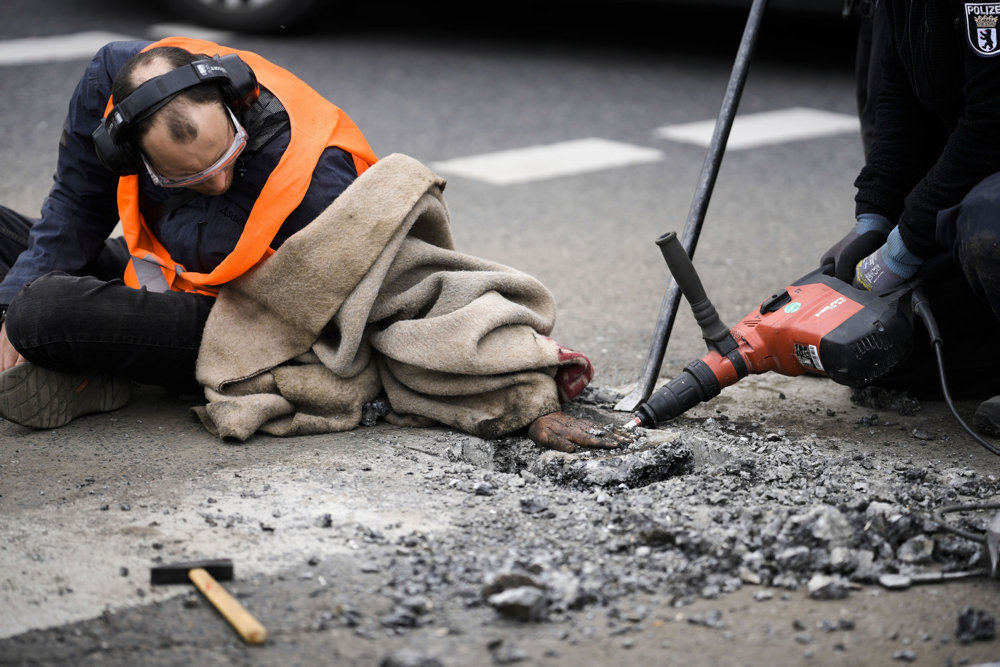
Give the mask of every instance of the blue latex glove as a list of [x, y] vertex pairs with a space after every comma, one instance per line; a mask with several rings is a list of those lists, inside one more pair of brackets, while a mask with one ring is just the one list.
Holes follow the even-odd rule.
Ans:
[[878, 293], [890, 291], [911, 278], [919, 268], [923, 260], [907, 250], [897, 227], [890, 232], [884, 244], [877, 250], [860, 261], [856, 266], [854, 286]]
[[859, 261], [878, 249], [885, 241], [892, 227], [890, 221], [883, 216], [872, 213], [859, 214], [855, 225], [850, 232], [823, 254], [820, 264], [830, 274], [845, 282], [851, 282], [854, 278], [856, 267]]

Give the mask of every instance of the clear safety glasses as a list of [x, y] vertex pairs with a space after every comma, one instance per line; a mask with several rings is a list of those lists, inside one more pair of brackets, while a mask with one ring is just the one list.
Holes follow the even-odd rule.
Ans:
[[157, 173], [143, 154], [142, 160], [153, 183], [160, 187], [169, 188], [175, 188], [186, 187], [207, 181], [229, 166], [241, 153], [247, 144], [248, 134], [238, 121], [232, 111], [226, 106], [234, 131], [234, 137], [233, 142], [227, 150], [217, 161], [207, 168], [197, 173], [180, 178], [169, 178]]

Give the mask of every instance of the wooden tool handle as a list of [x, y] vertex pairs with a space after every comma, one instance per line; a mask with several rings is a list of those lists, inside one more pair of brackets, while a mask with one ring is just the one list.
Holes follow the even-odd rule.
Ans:
[[201, 592], [226, 619], [248, 644], [263, 644], [267, 638], [267, 630], [203, 568], [195, 568], [189, 571], [189, 578]]

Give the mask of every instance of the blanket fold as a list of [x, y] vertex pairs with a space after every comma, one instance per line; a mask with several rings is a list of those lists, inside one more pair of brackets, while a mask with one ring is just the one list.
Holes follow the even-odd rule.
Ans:
[[207, 404], [192, 409], [209, 431], [223, 438], [243, 441], [258, 432], [284, 436], [348, 430], [360, 424], [363, 406], [384, 392], [396, 419], [409, 419], [408, 423], [440, 423], [489, 439], [521, 428], [582, 391], [594, 373], [586, 356], [563, 347], [549, 337], [555, 322], [554, 297], [537, 279], [509, 267], [454, 251], [442, 179], [411, 157], [393, 153], [369, 168], [318, 218], [286, 241], [269, 259], [221, 289], [205, 326], [196, 375], [205, 388]]

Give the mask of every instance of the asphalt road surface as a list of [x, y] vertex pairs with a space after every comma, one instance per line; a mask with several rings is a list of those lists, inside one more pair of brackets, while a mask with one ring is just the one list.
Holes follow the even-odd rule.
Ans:
[[[633, 660], [656, 664], [984, 664], [1000, 656], [993, 640], [959, 641], [955, 619], [965, 606], [996, 614], [996, 582], [982, 579], [892, 593], [859, 578], [830, 600], [808, 594], [804, 579], [762, 577], [748, 556], [723, 577], [721, 553], [739, 543], [752, 554], [772, 511], [796, 525], [819, 502], [861, 530], [906, 518], [907, 540], [930, 532], [916, 512], [935, 503], [996, 500], [995, 458], [965, 437], [942, 405], [929, 401], [918, 414], [852, 401], [849, 390], [821, 381], [763, 376], [749, 379], [672, 427], [644, 435], [644, 448], [670, 445], [691, 455], [687, 476], [606, 489], [586, 479], [576, 486], [550, 483], [529, 442], [494, 444], [442, 429], [369, 428], [327, 436], [221, 443], [188, 417], [188, 404], [145, 386], [127, 408], [45, 433], [0, 422], [0, 664], [603, 664]], [[669, 276], [654, 239], [685, 224], [745, 20], [742, 11], [678, 11], [660, 4], [562, 3], [543, 13], [537, 6], [383, 5], [335, 11], [299, 30], [267, 35], [203, 33], [152, 5], [115, 0], [8, 0], [0, 10], [1, 203], [35, 215], [49, 187], [65, 104], [89, 56], [102, 40], [192, 34], [260, 53], [293, 71], [351, 114], [379, 155], [405, 152], [447, 177], [446, 194], [457, 248], [534, 274], [551, 289], [560, 308], [554, 338], [590, 356], [598, 372], [592, 386], [610, 396], [625, 394], [640, 374]], [[827, 16], [767, 16], [695, 256], [702, 281], [725, 322], [738, 319], [771, 293], [815, 267], [820, 254], [852, 225], [854, 177], [863, 159], [854, 99], [854, 25]], [[149, 586], [148, 569], [157, 562], [222, 556], [236, 560], [235, 593], [272, 631], [267, 646], [248, 649], [196, 595]], [[527, 602], [528, 621], [483, 602], [511, 562], [551, 600], [544, 618]], [[666, 379], [704, 352], [701, 336], [683, 302], [662, 369]], [[630, 525], [642, 515], [679, 527], [666, 542]], [[628, 418], [601, 398], [579, 409], [612, 424]], [[581, 590], [599, 574], [601, 593], [568, 595], [569, 581]], [[508, 446], [519, 448], [515, 464], [498, 462]], [[731, 521], [744, 535], [715, 535]], [[817, 570], [837, 573], [829, 558]]]

